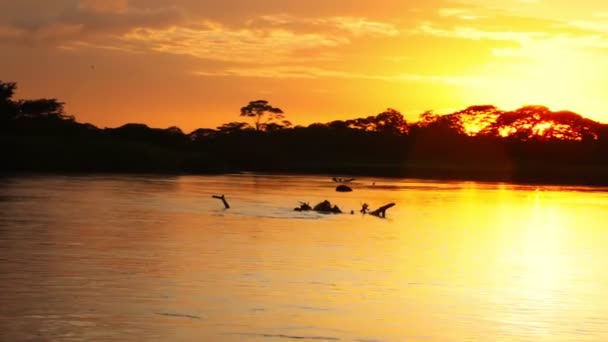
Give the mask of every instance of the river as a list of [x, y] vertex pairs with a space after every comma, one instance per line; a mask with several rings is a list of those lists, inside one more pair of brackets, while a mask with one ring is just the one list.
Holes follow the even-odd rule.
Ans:
[[[218, 176], [159, 176], [149, 175], [25, 176], [0, 178], [0, 341], [346, 341], [369, 342], [394, 341], [608, 341], [608, 188], [531, 186], [498, 183], [442, 182], [405, 179], [361, 178], [352, 183], [353, 193], [337, 193], [330, 177], [241, 174]], [[327, 198], [347, 213], [336, 215], [292, 211], [302, 200], [314, 204]], [[390, 202], [396, 203], [384, 219], [358, 213], [364, 201], [373, 209]], [[220, 201], [210, 196], [225, 194], [231, 208], [225, 209]]]

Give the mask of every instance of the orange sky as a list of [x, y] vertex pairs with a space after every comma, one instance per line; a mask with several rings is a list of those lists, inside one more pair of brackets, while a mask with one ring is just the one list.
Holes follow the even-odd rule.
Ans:
[[179, 126], [187, 132], [199, 127], [214, 127], [230, 121], [241, 121], [238, 110], [250, 100], [265, 99], [284, 110], [295, 125], [374, 115], [390, 107], [400, 110], [408, 120], [415, 120], [422, 111], [433, 108], [439, 112], [458, 109], [475, 104], [494, 104], [509, 110], [524, 104], [544, 104], [554, 110], [569, 109], [603, 122], [608, 122], [608, 104], [605, 93], [608, 85], [608, 3], [603, 0], [486, 0], [436, 0], [418, 1], [396, 0], [221, 0], [0, 0], [0, 80], [18, 82], [20, 98], [55, 97], [67, 103], [67, 110], [79, 120], [103, 127], [114, 127], [129, 122], [142, 122], [155, 127]]

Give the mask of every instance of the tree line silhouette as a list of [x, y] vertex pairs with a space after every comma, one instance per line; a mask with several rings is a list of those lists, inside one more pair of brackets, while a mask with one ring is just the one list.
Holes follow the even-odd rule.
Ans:
[[592, 184], [608, 184], [608, 125], [597, 122], [570, 111], [552, 111], [543, 106], [526, 106], [509, 112], [490, 105], [473, 106], [445, 115], [439, 115], [429, 111], [422, 113], [417, 122], [408, 122], [400, 112], [390, 108], [374, 116], [293, 127], [283, 111], [264, 100], [253, 101], [241, 108], [240, 115], [253, 123], [237, 121], [224, 124], [214, 129], [200, 128], [186, 134], [176, 126], [165, 129], [151, 128], [141, 123], [130, 123], [117, 128], [99, 128], [93, 125], [80, 123], [64, 112], [64, 104], [55, 99], [15, 100], [16, 83], [0, 82], [0, 149], [4, 161], [1, 168], [8, 172], [71, 172], [216, 173], [246, 171], [263, 172], [340, 174], [527, 182]]

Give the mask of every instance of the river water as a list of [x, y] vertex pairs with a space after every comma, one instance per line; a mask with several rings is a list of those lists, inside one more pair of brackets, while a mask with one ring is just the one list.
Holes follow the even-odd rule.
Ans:
[[[355, 180], [352, 193], [337, 193], [330, 177], [246, 175], [217, 176], [29, 176], [0, 178], [0, 341], [350, 341], [608, 341], [608, 192], [607, 188], [530, 186], [493, 183], [423, 181], [369, 178]], [[314, 204], [328, 198], [348, 214], [334, 215], [292, 211], [302, 200]], [[364, 201], [374, 208], [395, 201], [385, 219], [357, 213]], [[211, 195], [225, 194], [232, 208], [224, 210], [221, 202]]]

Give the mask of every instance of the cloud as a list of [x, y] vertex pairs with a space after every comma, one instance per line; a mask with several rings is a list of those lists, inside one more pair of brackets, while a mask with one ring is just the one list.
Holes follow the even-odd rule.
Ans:
[[340, 16], [316, 18], [306, 18], [296, 17], [286, 14], [276, 14], [274, 15], [265, 15], [258, 17], [262, 22], [268, 25], [298, 28], [306, 27], [312, 30], [334, 31], [336, 30], [345, 31], [355, 36], [363, 36], [367, 35], [374, 36], [397, 36], [401, 31], [393, 24], [386, 22], [371, 20], [365, 17], [345, 16]]
[[486, 17], [482, 15], [475, 14], [472, 9], [464, 8], [440, 8], [438, 11], [439, 16], [444, 17], [453, 17], [462, 20], [474, 20]]
[[[48, 6], [32, 0], [23, 0], [0, 13], [0, 21], [4, 34], [0, 34], [0, 42], [53, 45], [59, 43], [59, 45], [68, 41], [88, 39], [95, 36], [110, 36], [127, 32], [137, 27], [148, 27], [155, 28], [164, 27], [178, 23], [184, 18], [183, 11], [178, 7], [130, 8], [126, 0], [53, 0], [53, 6]], [[10, 35], [5, 33], [10, 31]]]
[[328, 20], [331, 23], [340, 29], [345, 30], [356, 36], [366, 35], [381, 36], [396, 36], [399, 34], [399, 30], [392, 24], [375, 21], [371, 21], [365, 18], [347, 17], [336, 17]]
[[[330, 49], [351, 44], [352, 40], [363, 37], [393, 37], [399, 34], [399, 29], [394, 24], [355, 16], [298, 17], [288, 14], [271, 14], [253, 17], [238, 23], [222, 20], [211, 20], [200, 10], [217, 5], [207, 4], [195, 5], [186, 1], [176, 2], [183, 7], [167, 6], [167, 1], [107, 0], [55, 0], [53, 6], [37, 3], [41, 11], [36, 10], [36, 0], [23, 0], [19, 4], [11, 6], [11, 13], [0, 14], [0, 43], [46, 45], [72, 51], [95, 48], [126, 52], [153, 52], [194, 57], [199, 59], [238, 63], [253, 63], [264, 64], [291, 61], [312, 61], [327, 60], [331, 54]], [[185, 9], [199, 8], [191, 13]]]
[[[102, 39], [75, 39], [60, 45], [62, 49], [74, 51], [80, 49], [95, 48], [133, 53], [154, 51], [158, 53], [187, 56], [209, 61], [254, 65], [301, 64], [334, 61], [340, 58], [337, 48], [351, 45], [356, 38], [365, 36], [372, 37], [392, 37], [398, 35], [399, 31], [394, 25], [357, 17], [298, 18], [285, 14], [263, 16], [237, 25], [227, 25], [221, 22], [206, 20], [192, 20], [178, 24], [159, 28], [140, 26], [119, 34], [107, 35]], [[114, 16], [121, 17], [129, 12]]]
[[415, 33], [424, 34], [439, 37], [475, 40], [515, 41], [516, 42], [528, 41], [537, 38], [547, 37], [549, 34], [542, 32], [509, 31], [493, 31], [478, 29], [473, 27], [459, 26], [447, 29], [438, 27], [429, 22], [427, 22], [420, 25], [415, 31]]
[[526, 8], [532, 5], [538, 4], [541, 1], [537, 0], [506, 0], [498, 1], [476, 0], [453, 0], [453, 2], [459, 3], [466, 6], [477, 6], [481, 8], [489, 9], [493, 11], [508, 12], [513, 13], [522, 8]]
[[[514, 42], [520, 46], [533, 50], [547, 49], [551, 47], [552, 51], [567, 50], [573, 48], [608, 48], [608, 38], [596, 32], [582, 31], [565, 31], [571, 33], [564, 33], [562, 22], [555, 21], [553, 26], [544, 31], [534, 31], [486, 30], [469, 26], [459, 26], [448, 28], [439, 27], [430, 22], [426, 22], [418, 26], [412, 33], [438, 37], [471, 40], [480, 40]], [[604, 25], [571, 21], [566, 24], [573, 27], [600, 30], [608, 29], [608, 24]], [[515, 49], [500, 49], [494, 48], [494, 55], [499, 56], [516, 56]]]
[[608, 20], [605, 19], [601, 20], [577, 20], [567, 21], [565, 24], [568, 26], [580, 29], [591, 31], [598, 33], [608, 33]]
[[78, 4], [78, 8], [82, 10], [94, 11], [95, 12], [123, 13], [127, 12], [129, 8], [128, 4], [128, 0], [79, 0]]
[[60, 49], [70, 51], [75, 51], [83, 49], [97, 49], [104, 50], [115, 51], [132, 54], [138, 53], [142, 52], [133, 47], [126, 45], [117, 45], [98, 43], [91, 43], [84, 41], [76, 41], [57, 46]]
[[227, 68], [215, 71], [196, 71], [195, 75], [216, 77], [221, 76], [284, 79], [319, 79], [323, 78], [354, 79], [375, 81], [423, 83], [449, 85], [479, 85], [484, 84], [486, 80], [474, 77], [446, 75], [429, 75], [409, 73], [385, 74], [370, 74], [327, 69], [317, 67], [299, 66], [270, 66], [266, 67], [241, 67]]
[[163, 29], [138, 28], [122, 36], [121, 41], [128, 44], [136, 44], [145, 49], [171, 54], [186, 55], [202, 59], [247, 63], [275, 63], [288, 60], [301, 50], [331, 48], [347, 44], [351, 41], [345, 37], [316, 33], [297, 33], [282, 29], [236, 29], [228, 28], [218, 23], [206, 22], [196, 26], [175, 26]]

